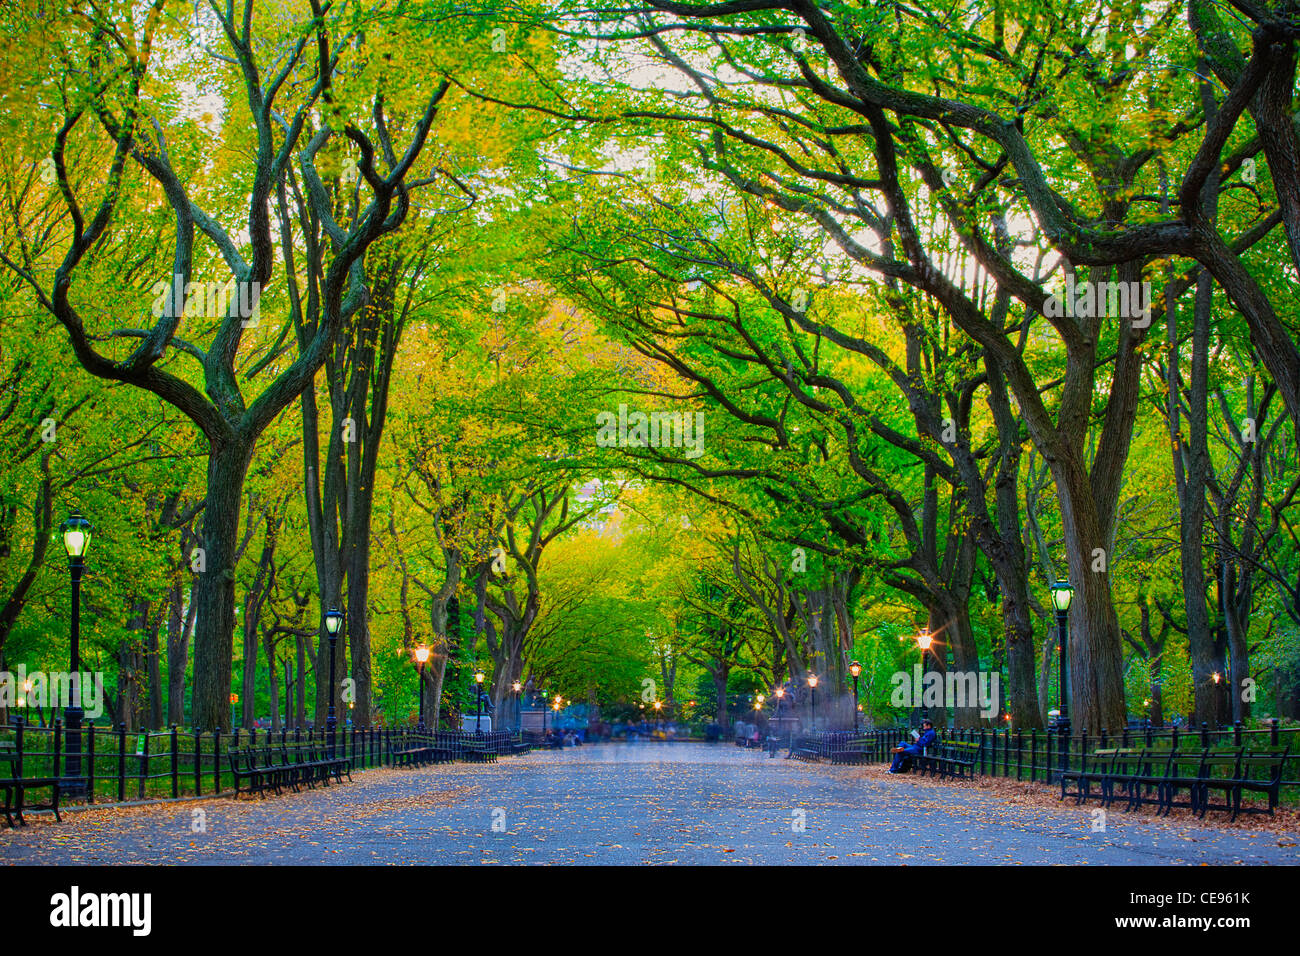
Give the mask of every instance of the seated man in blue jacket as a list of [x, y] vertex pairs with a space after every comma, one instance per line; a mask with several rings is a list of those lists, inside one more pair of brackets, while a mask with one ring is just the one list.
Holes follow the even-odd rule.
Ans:
[[910, 767], [912, 757], [923, 755], [926, 748], [935, 744], [937, 737], [932, 721], [925, 719], [922, 723], [922, 735], [912, 744], [895, 748], [893, 762], [888, 772], [892, 774], [903, 772]]

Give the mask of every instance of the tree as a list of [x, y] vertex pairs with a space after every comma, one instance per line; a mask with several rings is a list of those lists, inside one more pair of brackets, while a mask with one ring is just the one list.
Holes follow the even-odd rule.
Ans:
[[[224, 52], [207, 58], [217, 88], [238, 81], [243, 100], [226, 99], [228, 135], [242, 139], [243, 120], [251, 126], [253, 163], [246, 170], [219, 173], [249, 190], [245, 232], [235, 235], [219, 223], [229, 210], [213, 214], [201, 207], [201, 191], [217, 202], [222, 182], [198, 183], [176, 162], [190, 164], [194, 125], [181, 126], [171, 146], [163, 122], [177, 122], [146, 90], [151, 71], [161, 70], [158, 49], [179, 39], [168, 31], [163, 0], [155, 0], [143, 15], [115, 21], [97, 10], [86, 22], [71, 23], [56, 74], [63, 116], [51, 150], [57, 185], [73, 227], [51, 281], [43, 281], [32, 258], [5, 261], [34, 291], [41, 305], [63, 325], [77, 359], [89, 373], [152, 392], [190, 418], [208, 441], [208, 474], [201, 540], [206, 570], [198, 579], [193, 720], [202, 729], [228, 725], [235, 591], [234, 559], [243, 482], [259, 435], [312, 381], [347, 319], [361, 307], [365, 297], [363, 262], [368, 246], [403, 222], [410, 203], [406, 176], [420, 155], [448, 83], [437, 84], [410, 130], [410, 143], [398, 158], [380, 97], [371, 113], [369, 134], [347, 116], [350, 108], [330, 90], [355, 38], [355, 30], [316, 9], [313, 20], [284, 30], [264, 16], [254, 20], [251, 1], [242, 10], [211, 8], [203, 25], [220, 31]], [[109, 234], [124, 191], [130, 184], [127, 163], [132, 160], [157, 186], [174, 216], [175, 236], [170, 280], [164, 281], [154, 326], [122, 333], [140, 344], [121, 359], [99, 349], [86, 325], [85, 306], [73, 297], [77, 277], [94, 268], [96, 249]], [[236, 375], [236, 361], [257, 300], [274, 273], [271, 201], [290, 175], [294, 154], [313, 209], [329, 237], [328, 249], [320, 248], [308, 267], [321, 276], [317, 335], [249, 402]], [[214, 246], [235, 287], [206, 349], [178, 335], [197, 270], [207, 263], [196, 254], [196, 230]], [[359, 152], [357, 167], [371, 197], [348, 230], [337, 225], [316, 165], [327, 145], [341, 137]], [[100, 124], [112, 153], [106, 175], [88, 216], [69, 170], [69, 145], [91, 139], [90, 121]], [[164, 360], [170, 355], [193, 359], [201, 370], [201, 389]], [[281, 110], [280, 93], [301, 90], [299, 101]], [[278, 53], [273, 65], [260, 60], [267, 49]], [[329, 115], [315, 112], [321, 102]]]

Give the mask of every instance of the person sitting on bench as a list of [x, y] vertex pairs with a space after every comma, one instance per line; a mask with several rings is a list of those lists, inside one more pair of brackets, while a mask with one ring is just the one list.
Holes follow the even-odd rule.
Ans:
[[888, 772], [892, 774], [904, 772], [910, 769], [912, 757], [921, 756], [927, 747], [932, 746], [937, 740], [937, 735], [934, 729], [932, 721], [925, 719], [922, 723], [923, 732], [912, 744], [898, 747], [893, 750], [894, 756], [892, 764]]

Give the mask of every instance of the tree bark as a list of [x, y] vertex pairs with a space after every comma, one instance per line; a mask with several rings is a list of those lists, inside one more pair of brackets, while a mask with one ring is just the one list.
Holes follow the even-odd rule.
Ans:
[[195, 644], [192, 708], [194, 727], [199, 730], [232, 729], [230, 702], [235, 614], [235, 564], [243, 486], [253, 451], [253, 442], [233, 438], [225, 443], [211, 443], [209, 451], [207, 495], [201, 544], [205, 553], [205, 571], [197, 575], [194, 596], [198, 627]]

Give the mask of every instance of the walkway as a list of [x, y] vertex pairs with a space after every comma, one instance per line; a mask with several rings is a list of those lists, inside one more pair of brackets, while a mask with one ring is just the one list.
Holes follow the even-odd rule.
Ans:
[[601, 744], [505, 759], [494, 765], [455, 765], [359, 773], [352, 783], [264, 800], [210, 800], [66, 814], [64, 825], [37, 816], [26, 830], [0, 829], [0, 863], [372, 864], [383, 863], [815, 864], [1050, 863], [1081, 864], [1300, 863], [1300, 850], [1273, 835], [1127, 820], [1119, 811], [1110, 813], [1106, 832], [1092, 832], [1089, 808], [1014, 806], [977, 790], [923, 785], [857, 768], [801, 764], [725, 745], [659, 744]]

